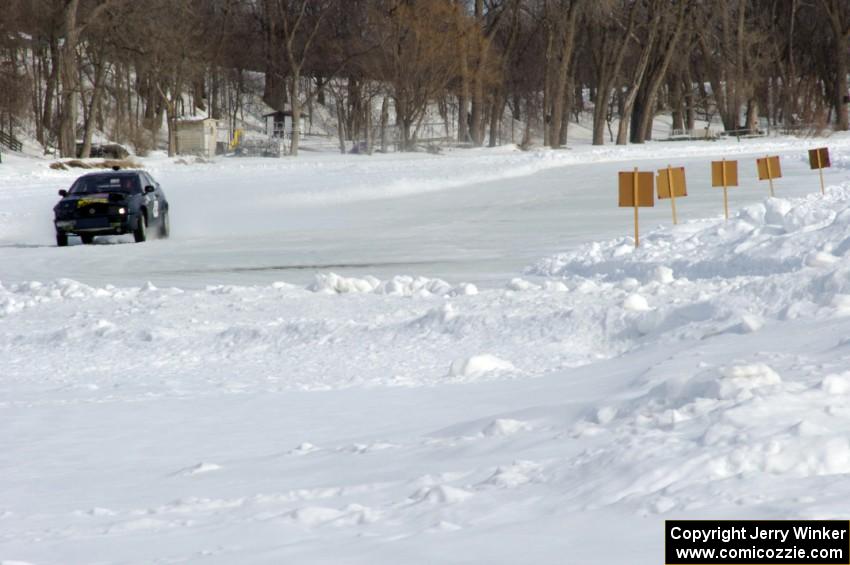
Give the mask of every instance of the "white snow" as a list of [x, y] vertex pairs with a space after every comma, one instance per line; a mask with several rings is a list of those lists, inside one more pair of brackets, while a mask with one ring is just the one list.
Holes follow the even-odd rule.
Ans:
[[[850, 461], [850, 212], [849, 137], [835, 136], [826, 196], [802, 156], [812, 142], [785, 139], [523, 153], [509, 149], [460, 151], [444, 155], [339, 156], [316, 154], [297, 160], [228, 160], [179, 166], [159, 156], [145, 161], [174, 203], [173, 238], [136, 245], [120, 238], [62, 249], [51, 246], [50, 205], [75, 173], [49, 170], [44, 161], [11, 156], [0, 170], [0, 563], [528, 563], [658, 563], [662, 558], [662, 520], [669, 518], [846, 518]], [[678, 204], [681, 224], [671, 227], [668, 207], [642, 211], [641, 246], [634, 249], [630, 212], [616, 208], [615, 172], [632, 167], [655, 168], [663, 160], [688, 165], [690, 195]], [[739, 156], [743, 186], [731, 191], [732, 217], [723, 221], [721, 200], [704, 175], [709, 159]], [[754, 179], [753, 154], [780, 151], [785, 175], [773, 199]]]
[[850, 393], [850, 373], [845, 373], [841, 374], [830, 374], [824, 377], [821, 383], [821, 387], [827, 394], [838, 395], [844, 395]]
[[623, 308], [627, 310], [636, 311], [647, 311], [651, 309], [646, 298], [639, 294], [629, 294], [623, 302]]
[[489, 373], [503, 371], [513, 371], [515, 368], [511, 362], [500, 359], [492, 354], [482, 354], [456, 360], [452, 363], [450, 371], [451, 375], [457, 377], [476, 377], [485, 375]]

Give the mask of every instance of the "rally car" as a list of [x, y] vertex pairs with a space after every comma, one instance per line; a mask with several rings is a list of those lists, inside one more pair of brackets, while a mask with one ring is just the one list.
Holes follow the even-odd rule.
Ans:
[[54, 208], [55, 217], [56, 241], [58, 246], [67, 246], [69, 235], [78, 235], [84, 244], [91, 244], [97, 235], [116, 235], [132, 233], [136, 242], [144, 242], [152, 229], [159, 237], [166, 238], [169, 234], [169, 204], [160, 186], [146, 171], [134, 170], [112, 170], [87, 174], [77, 179], [69, 190], [60, 190], [59, 195], [63, 197]]

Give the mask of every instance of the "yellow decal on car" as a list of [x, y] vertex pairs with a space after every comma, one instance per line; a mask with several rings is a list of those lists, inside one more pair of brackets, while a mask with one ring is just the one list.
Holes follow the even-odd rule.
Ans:
[[84, 207], [87, 205], [97, 203], [107, 203], [109, 202], [107, 198], [94, 198], [90, 199], [81, 199], [77, 201], [77, 207]]

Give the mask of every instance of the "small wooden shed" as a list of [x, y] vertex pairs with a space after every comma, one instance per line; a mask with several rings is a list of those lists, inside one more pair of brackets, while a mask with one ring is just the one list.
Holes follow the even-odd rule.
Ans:
[[206, 117], [199, 118], [189, 118], [178, 120], [176, 124], [177, 148], [178, 154], [186, 154], [197, 155], [209, 158], [216, 154], [216, 146], [218, 139], [218, 120]]

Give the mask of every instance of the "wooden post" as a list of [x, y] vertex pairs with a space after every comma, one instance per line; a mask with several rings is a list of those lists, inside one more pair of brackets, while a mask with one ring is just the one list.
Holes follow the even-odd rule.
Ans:
[[635, 166], [633, 176], [633, 185], [634, 219], [635, 241], [635, 247], [639, 247], [639, 213], [638, 211], [639, 207], [638, 192], [638, 167]]
[[766, 156], [765, 162], [770, 189], [770, 193], [771, 197], [774, 197], [773, 177], [770, 165], [770, 157]]
[[725, 157], [722, 161], [722, 181], [723, 185], [724, 205], [724, 210], [725, 218], [728, 222], [728, 190], [726, 169], [725, 162], [726, 164]]
[[676, 225], [678, 224], [677, 217], [676, 200], [672, 172], [672, 167], [668, 163], [667, 172], [667, 178], [668, 186], [670, 193], [671, 202], [672, 210], [672, 214], [673, 224]]
[[825, 192], [823, 173], [823, 167], [820, 148], [816, 150], [818, 169], [820, 178], [821, 192], [823, 196]]

